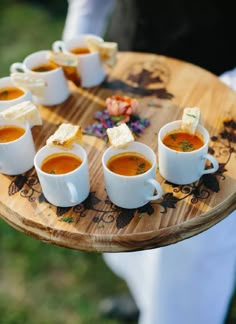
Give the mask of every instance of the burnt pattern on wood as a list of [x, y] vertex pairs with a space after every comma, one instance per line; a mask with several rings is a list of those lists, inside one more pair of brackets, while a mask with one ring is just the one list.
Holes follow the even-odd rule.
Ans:
[[121, 80], [115, 79], [111, 79], [107, 80], [103, 83], [102, 87], [110, 89], [114, 91], [121, 91], [125, 93], [130, 93], [139, 96], [153, 96], [162, 99], [171, 99], [175, 96], [173, 94], [167, 91], [166, 87], [169, 81], [170, 76], [170, 72], [168, 66], [156, 58], [150, 61], [143, 61], [137, 62], [129, 66], [123, 76]]
[[225, 159], [224, 163], [219, 163], [219, 168], [215, 173], [203, 175], [199, 180], [194, 183], [187, 185], [177, 185], [166, 182], [170, 189], [159, 201], [146, 204], [145, 206], [135, 209], [123, 209], [112, 204], [107, 195], [104, 200], [97, 197], [95, 192], [91, 192], [86, 200], [82, 203], [73, 207], [56, 207], [49, 204], [42, 193], [38, 178], [34, 169], [24, 174], [13, 177], [8, 189], [9, 197], [19, 193], [23, 199], [24, 197], [30, 202], [34, 202], [37, 198], [39, 203], [46, 203], [50, 205], [50, 208], [56, 208], [55, 212], [59, 221], [63, 221], [69, 223], [79, 222], [81, 218], [86, 217], [88, 211], [92, 211], [94, 215], [91, 219], [94, 224], [99, 228], [103, 228], [108, 223], [115, 222], [117, 228], [120, 229], [125, 227], [131, 222], [134, 217], [150, 216], [154, 214], [154, 206], [157, 205], [161, 206], [160, 213], [166, 213], [168, 209], [176, 209], [179, 202], [190, 197], [191, 204], [196, 204], [200, 201], [208, 199], [212, 192], [218, 192], [220, 189], [220, 181], [224, 180], [228, 162], [236, 152], [236, 138], [235, 134], [236, 128], [236, 121], [232, 119], [224, 122], [222, 130], [218, 136], [211, 136], [212, 144], [208, 151], [217, 158]]
[[33, 169], [21, 175], [17, 175], [10, 184], [8, 190], [9, 197], [10, 196], [12, 196], [18, 192], [19, 192], [22, 197], [26, 198], [31, 202], [35, 201], [37, 193], [39, 196], [38, 198], [40, 202], [41, 196], [42, 196], [41, 189], [38, 189], [39, 183], [38, 176], [37, 178], [36, 173], [34, 169]]

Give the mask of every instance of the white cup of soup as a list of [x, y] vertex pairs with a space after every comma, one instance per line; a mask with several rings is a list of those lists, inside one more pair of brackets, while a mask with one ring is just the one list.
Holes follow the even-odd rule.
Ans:
[[53, 42], [52, 49], [56, 52], [61, 51], [75, 56], [78, 61], [77, 67], [64, 67], [64, 71], [68, 79], [77, 83], [80, 83], [81, 87], [87, 88], [97, 86], [103, 82], [105, 78], [105, 70], [102, 61], [101, 61], [99, 53], [95, 52], [91, 53], [86, 45], [85, 41], [85, 37], [92, 36], [99, 40], [103, 39], [95, 35], [87, 34], [83, 34], [66, 41], [61, 40]]
[[35, 168], [45, 197], [52, 205], [63, 207], [70, 207], [81, 203], [88, 197], [90, 188], [89, 179], [88, 163], [86, 151], [79, 145], [75, 144], [72, 149], [66, 150], [56, 147], [51, 147], [47, 145], [41, 148], [37, 153], [34, 160]]
[[31, 101], [32, 97], [31, 92], [22, 88], [15, 86], [9, 75], [8, 77], [6, 77], [0, 78], [0, 112], [14, 105], [24, 101]]
[[18, 72], [19, 69], [30, 76], [41, 79], [45, 82], [45, 88], [42, 96], [34, 96], [33, 99], [38, 103], [47, 106], [51, 106], [63, 103], [69, 96], [70, 92], [69, 93], [68, 83], [63, 71], [62, 68], [51, 62], [50, 62], [48, 58], [50, 51], [42, 50], [31, 54], [24, 59], [23, 63], [17, 62], [12, 64], [10, 68], [11, 73]]
[[150, 147], [142, 143], [136, 142], [131, 142], [126, 149], [110, 147], [105, 151], [102, 157], [102, 163], [106, 188], [108, 196], [112, 203], [120, 207], [129, 209], [141, 207], [151, 201], [159, 199], [162, 195], [162, 190], [160, 185], [156, 179], [156, 169], [157, 167], [155, 154]]
[[[209, 138], [210, 139], [208, 131], [202, 125], [198, 125], [196, 132], [194, 135], [181, 130], [181, 120], [177, 120], [164, 125], [160, 130], [158, 136], [158, 154], [159, 172], [163, 178], [172, 183], [181, 185], [184, 184], [189, 184], [195, 182], [203, 175], [215, 172], [219, 167], [216, 159], [208, 153]], [[206, 161], [211, 162], [211, 167], [206, 168]]]
[[21, 174], [29, 170], [33, 167], [33, 162], [35, 154], [36, 154], [35, 147], [31, 131], [31, 128], [28, 122], [22, 123], [12, 121], [8, 121], [0, 119], [0, 173], [8, 175], [16, 175]]

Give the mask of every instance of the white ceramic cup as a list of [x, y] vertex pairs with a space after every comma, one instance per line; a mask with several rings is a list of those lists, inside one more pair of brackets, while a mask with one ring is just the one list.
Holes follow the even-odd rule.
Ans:
[[43, 50], [31, 54], [24, 59], [23, 63], [16, 62], [11, 65], [10, 69], [11, 73], [18, 72], [20, 68], [25, 73], [26, 73], [35, 77], [38, 76], [39, 79], [43, 79], [46, 83], [46, 87], [44, 92], [43, 97], [38, 97], [34, 96], [34, 99], [36, 102], [46, 106], [51, 106], [59, 104], [65, 101], [69, 96], [69, 91], [68, 84], [67, 80], [61, 67], [49, 71], [43, 72], [36, 72], [31, 70], [40, 65], [49, 63], [48, 59], [49, 51]]
[[2, 89], [9, 88], [19, 88], [23, 93], [21, 96], [14, 99], [8, 100], [0, 100], [0, 112], [12, 106], [24, 101], [30, 101], [32, 100], [32, 96], [30, 91], [20, 88], [14, 85], [13, 81], [12, 81], [10, 76], [6, 77], [0, 78], [0, 92]]
[[82, 48], [87, 47], [85, 41], [85, 36], [93, 36], [99, 40], [103, 39], [94, 35], [87, 34], [83, 34], [66, 41], [55, 41], [52, 46], [52, 49], [56, 52], [61, 51], [65, 53], [69, 53], [76, 56], [78, 60], [77, 73], [80, 79], [81, 85], [82, 87], [87, 88], [97, 86], [102, 83], [105, 78], [105, 70], [99, 55], [100, 54], [96, 52], [84, 54], [72, 54], [70, 51], [75, 48], [81, 47]]
[[0, 143], [0, 173], [11, 175], [17, 175], [25, 172], [29, 170], [33, 167], [33, 163], [34, 157], [36, 153], [33, 139], [29, 123], [21, 123], [12, 121], [8, 121], [0, 119], [0, 127], [8, 125], [18, 126], [24, 128], [26, 132], [22, 136], [17, 139], [13, 141], [4, 143]]
[[[44, 195], [47, 200], [52, 204], [56, 206], [65, 207], [73, 206], [81, 203], [88, 197], [90, 188], [89, 178], [88, 163], [86, 151], [79, 145], [75, 144], [71, 150], [66, 151], [56, 147], [45, 146], [40, 149], [37, 153], [35, 157], [34, 162], [35, 167], [42, 189]], [[49, 174], [41, 170], [41, 166], [44, 159], [49, 156], [56, 153], [66, 153], [68, 152], [73, 154], [77, 156], [82, 160], [82, 164], [76, 169], [71, 172], [63, 174]]]
[[[140, 207], [146, 204], [150, 201], [158, 199], [162, 196], [162, 190], [160, 184], [156, 180], [156, 169], [157, 167], [155, 154], [151, 148], [146, 145], [142, 143], [136, 142], [132, 142], [126, 149], [122, 149], [110, 147], [105, 151], [102, 157], [102, 163], [104, 175], [106, 189], [109, 197], [112, 202], [119, 207], [131, 209]], [[149, 170], [144, 173], [138, 175], [132, 176], [125, 176], [117, 174], [113, 172], [108, 169], [107, 164], [108, 160], [113, 156], [124, 152], [135, 152], [143, 155], [146, 159], [150, 161], [152, 166]], [[157, 194], [153, 194], [156, 189]]]
[[[172, 131], [181, 129], [181, 120], [177, 120], [169, 123], [163, 126], [160, 130], [158, 136], [158, 155], [159, 171], [162, 177], [172, 183], [181, 185], [184, 184], [189, 184], [194, 182], [198, 180], [201, 176], [205, 174], [209, 174], [217, 171], [218, 167], [218, 163], [216, 159], [208, 153], [209, 138], [209, 133], [202, 125], [198, 125], [196, 132], [201, 134], [204, 142], [203, 146], [196, 150], [188, 152], [180, 152], [173, 150], [169, 148], [163, 144], [162, 140], [166, 134]], [[207, 160], [212, 163], [212, 167], [208, 169], [205, 169], [206, 162]]]

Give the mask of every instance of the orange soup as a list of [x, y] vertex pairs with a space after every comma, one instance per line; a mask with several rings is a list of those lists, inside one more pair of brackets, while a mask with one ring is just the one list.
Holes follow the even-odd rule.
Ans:
[[25, 133], [25, 129], [17, 126], [7, 125], [3, 126], [0, 126], [0, 143], [5, 143], [13, 141], [19, 138]]
[[124, 153], [121, 153], [114, 156], [109, 159], [107, 163], [107, 168], [111, 171], [120, 175], [129, 176], [133, 176], [141, 174], [147, 171], [151, 168], [152, 164], [142, 155], [134, 152], [128, 152]]
[[42, 64], [32, 68], [31, 70], [35, 72], [47, 72], [53, 70], [57, 68], [57, 66], [51, 63], [45, 63], [47, 64]]
[[63, 174], [68, 173], [76, 169], [82, 164], [82, 160], [80, 158], [73, 154], [67, 153], [56, 153], [49, 156], [45, 159], [43, 161], [41, 166], [41, 170], [47, 173], [52, 174]]
[[23, 90], [20, 89], [15, 87], [8, 87], [0, 89], [0, 100], [10, 100], [15, 99], [23, 95], [24, 94]]
[[162, 141], [167, 147], [176, 151], [185, 152], [190, 152], [198, 149], [204, 145], [203, 139], [202, 139], [201, 135], [196, 134], [192, 134], [179, 130], [175, 130], [175, 131], [168, 133], [162, 140]]
[[84, 47], [76, 47], [78, 48], [74, 48], [70, 50], [70, 52], [77, 55], [84, 54], [89, 54], [90, 52], [88, 48]]

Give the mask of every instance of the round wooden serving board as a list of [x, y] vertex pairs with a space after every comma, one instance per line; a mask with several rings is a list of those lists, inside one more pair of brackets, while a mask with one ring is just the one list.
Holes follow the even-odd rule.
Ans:
[[47, 139], [58, 127], [62, 122], [79, 124], [84, 128], [95, 123], [94, 112], [105, 110], [105, 98], [115, 94], [126, 95], [139, 99], [138, 115], [147, 118], [151, 123], [137, 140], [146, 143], [157, 153], [157, 135], [161, 126], [168, 122], [182, 118], [183, 108], [197, 106], [201, 108], [202, 123], [208, 130], [212, 139], [209, 152], [214, 155], [220, 164], [220, 168], [215, 174], [202, 177], [198, 182], [184, 186], [179, 186], [168, 183], [157, 173], [157, 177], [163, 188], [163, 198], [136, 210], [121, 209], [115, 206], [109, 201], [105, 191], [101, 161], [102, 154], [108, 146], [104, 140], [90, 135], [83, 135], [83, 146], [88, 154], [91, 185], [90, 195], [82, 204], [69, 208], [62, 208], [51, 205], [44, 198], [34, 168], [24, 174], [12, 177], [0, 174], [0, 216], [13, 227], [44, 242], [78, 250], [104, 252], [132, 251], [153, 248], [175, 243], [206, 230], [226, 217], [236, 208], [236, 137], [235, 133], [236, 117], [236, 94], [226, 86], [214, 75], [192, 64], [157, 55], [126, 52], [118, 54], [118, 62], [115, 67], [108, 71], [107, 79], [101, 86], [90, 89], [83, 89], [70, 83], [71, 95], [63, 104], [52, 107], [39, 107], [43, 120], [43, 126], [36, 126], [32, 130], [37, 150], [44, 145]]

